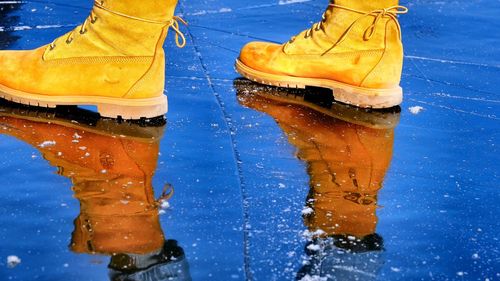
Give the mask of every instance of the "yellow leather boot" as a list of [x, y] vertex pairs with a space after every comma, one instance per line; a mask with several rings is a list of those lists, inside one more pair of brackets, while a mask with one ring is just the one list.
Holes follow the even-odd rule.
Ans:
[[294, 88], [304, 88], [308, 86], [322, 87], [332, 89], [336, 101], [367, 108], [386, 108], [396, 106], [402, 102], [402, 90], [399, 86], [403, 60], [403, 48], [401, 40], [401, 29], [396, 15], [408, 12], [406, 8], [398, 5], [398, 0], [335, 0], [330, 4], [321, 21], [294, 37], [288, 42], [282, 45], [263, 42], [251, 42], [242, 49], [236, 64], [237, 71], [245, 77], [256, 82], [276, 86]]
[[185, 38], [179, 30], [179, 18], [173, 16], [177, 0], [146, 0], [142, 1], [124, 0], [96, 0], [90, 14], [83, 24], [72, 31], [56, 39], [52, 43], [33, 50], [25, 51], [0, 51], [0, 98], [24, 104], [45, 107], [55, 107], [59, 105], [95, 105], [102, 116], [115, 118], [120, 116], [125, 119], [151, 118], [165, 114], [167, 110], [167, 99], [164, 95], [165, 65], [165, 54], [162, 46], [168, 31], [171, 27], [175, 31], [177, 46], [182, 47], [185, 43]]

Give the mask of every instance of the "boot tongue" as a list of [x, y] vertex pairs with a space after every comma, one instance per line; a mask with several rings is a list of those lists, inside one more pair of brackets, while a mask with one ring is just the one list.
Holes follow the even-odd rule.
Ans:
[[120, 0], [99, 0], [99, 3], [103, 3], [102, 5], [108, 9], [128, 15], [145, 19], [159, 21], [166, 21], [171, 19], [174, 14], [175, 8], [178, 0], [164, 0], [160, 1], [156, 0], [128, 1]]
[[369, 12], [374, 10], [387, 8], [393, 6], [395, 6], [399, 4], [399, 0], [343, 0], [332, 0], [331, 3], [334, 4], [365, 12]]

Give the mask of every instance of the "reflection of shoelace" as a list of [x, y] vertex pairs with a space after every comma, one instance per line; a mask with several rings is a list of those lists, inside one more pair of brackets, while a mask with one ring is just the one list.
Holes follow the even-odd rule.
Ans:
[[[127, 18], [135, 20], [154, 24], [158, 24], [167, 26], [173, 29], [176, 34], [175, 41], [176, 39], [176, 44], [179, 48], [183, 48], [186, 44], [186, 40], [185, 35], [180, 30], [179, 21], [187, 26], [187, 22], [181, 18], [177, 16], [175, 16], [171, 19], [167, 21], [158, 21], [146, 19], [141, 18], [132, 16], [126, 14], [111, 10], [103, 6], [104, 1], [96, 1], [94, 3], [94, 8], [98, 8], [113, 14]], [[89, 23], [93, 24], [99, 19], [95, 14], [94, 10], [92, 10], [89, 16], [80, 27], [79, 33], [83, 35], [87, 32], [87, 27]], [[69, 33], [65, 42], [69, 45], [73, 40], [73, 35], [76, 29]], [[56, 46], [55, 41], [53, 41], [49, 46], [49, 50], [53, 50]]]
[[157, 208], [165, 201], [166, 201], [170, 200], [174, 193], [174, 187], [170, 184], [166, 183], [162, 192], [162, 193], [159, 198], [155, 200], [155, 202], [154, 207]]
[[[363, 15], [353, 22], [333, 45], [323, 53], [323, 55], [327, 53], [333, 49], [345, 40], [350, 33], [358, 22], [366, 17], [371, 16], [375, 17], [372, 24], [367, 28], [363, 34], [363, 39], [366, 41], [370, 40], [376, 32], [377, 26], [380, 20], [385, 17], [389, 17], [391, 19], [395, 22], [400, 35], [401, 33], [401, 27], [397, 19], [398, 14], [405, 14], [408, 12], [408, 8], [403, 6], [392, 6], [387, 8], [374, 10], [370, 12], [366, 12], [339, 5], [334, 4], [330, 4], [328, 6], [342, 9], [356, 13]], [[322, 16], [322, 21], [314, 24], [311, 29], [307, 30], [305, 34], [305, 38], [312, 37], [314, 32], [322, 30], [326, 21], [326, 15], [325, 12]], [[288, 43], [293, 43], [297, 37], [293, 37]]]

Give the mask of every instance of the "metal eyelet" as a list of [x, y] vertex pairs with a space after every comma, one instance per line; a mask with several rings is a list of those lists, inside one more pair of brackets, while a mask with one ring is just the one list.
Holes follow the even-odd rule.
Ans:
[[73, 39], [71, 38], [72, 39], [67, 39], [66, 42], [66, 44], [68, 44], [72, 43]]
[[55, 43], [54, 45], [50, 45], [49, 48], [50, 51], [54, 50], [56, 46]]
[[90, 24], [95, 24], [97, 22], [98, 18], [96, 17], [94, 18], [90, 21], [92, 23]]
[[80, 32], [79, 33], [83, 35], [84, 34], [88, 31], [86, 30], [80, 30]]

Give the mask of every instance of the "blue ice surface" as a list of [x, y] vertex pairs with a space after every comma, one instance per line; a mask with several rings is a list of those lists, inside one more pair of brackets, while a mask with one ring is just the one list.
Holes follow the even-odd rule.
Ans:
[[[161, 142], [158, 163], [153, 183], [157, 197], [166, 181], [175, 187], [175, 194], [169, 201], [171, 208], [160, 218], [165, 238], [176, 240], [185, 253], [192, 280], [294, 280], [307, 262], [314, 263], [304, 249], [309, 244], [302, 234], [307, 228], [301, 215], [310, 189], [309, 165], [297, 157], [298, 149], [271, 115], [240, 105], [236, 95], [233, 65], [240, 49], [245, 43], [255, 40], [282, 42], [319, 20], [327, 1], [313, 0], [287, 4], [277, 0], [240, 1], [212, 0], [208, 1], [180, 1], [177, 11], [190, 23], [185, 29], [188, 43], [185, 49], [177, 49], [171, 36], [167, 40], [167, 91], [170, 102], [167, 129]], [[369, 280], [500, 280], [499, 203], [499, 125], [500, 23], [497, 18], [500, 13], [499, 1], [461, 1], [405, 1], [411, 12], [401, 17], [406, 57], [402, 81], [405, 97], [394, 139], [392, 161], [378, 196], [376, 233], [383, 238], [383, 250], [365, 255], [340, 256], [341, 249], [324, 249], [324, 267], [337, 258], [346, 260], [347, 270], [335, 280], [354, 280], [355, 276]], [[56, 173], [57, 169], [43, 158], [38, 148], [2, 132], [0, 139], [1, 186], [0, 191], [0, 280], [107, 280], [109, 255], [76, 254], [69, 249], [75, 218], [80, 214], [80, 203], [73, 197], [72, 182]], [[31, 49], [50, 42], [84, 20], [92, 3], [88, 1], [41, 1], [24, 1], [6, 16], [1, 12], [8, 4], [0, 2], [0, 45], [10, 49]], [[355, 272], [357, 259], [362, 263], [373, 261], [376, 266], [370, 271]], [[9, 255], [17, 255], [23, 261], [13, 269], [6, 266]], [[416, 106], [424, 108], [419, 114], [412, 114], [409, 109]]]

